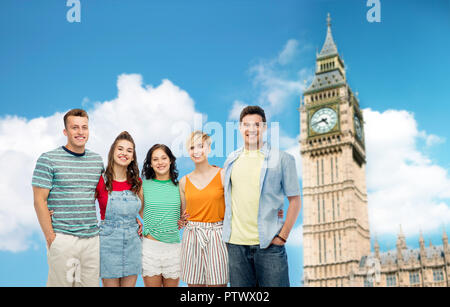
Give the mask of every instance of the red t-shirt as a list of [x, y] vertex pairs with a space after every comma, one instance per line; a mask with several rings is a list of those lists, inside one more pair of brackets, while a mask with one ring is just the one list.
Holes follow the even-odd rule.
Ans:
[[[100, 178], [96, 188], [98, 203], [99, 201], [99, 206], [100, 210], [101, 220], [105, 220], [105, 214], [108, 201], [108, 192], [102, 175]], [[126, 181], [122, 182], [116, 181], [113, 180], [112, 185], [112, 191], [116, 191], [118, 192], [127, 190], [131, 190], [132, 187], [131, 184]]]

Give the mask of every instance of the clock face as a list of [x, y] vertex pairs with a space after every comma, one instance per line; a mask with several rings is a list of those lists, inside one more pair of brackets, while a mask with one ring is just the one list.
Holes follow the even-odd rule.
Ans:
[[362, 126], [360, 121], [358, 117], [356, 116], [354, 116], [355, 129], [357, 137], [361, 140], [362, 140], [362, 135], [363, 137], [362, 130]]
[[310, 120], [310, 126], [313, 131], [320, 134], [328, 132], [336, 126], [337, 122], [337, 114], [335, 110], [330, 108], [324, 108], [320, 109], [314, 113]]

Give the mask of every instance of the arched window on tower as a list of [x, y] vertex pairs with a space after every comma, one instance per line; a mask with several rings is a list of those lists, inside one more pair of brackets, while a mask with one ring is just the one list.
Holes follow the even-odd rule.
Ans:
[[324, 161], [322, 157], [321, 162], [322, 173], [321, 171], [322, 179], [322, 185], [324, 185]]
[[335, 182], [334, 181], [334, 175], [333, 168], [334, 170], [333, 163], [333, 158], [332, 156], [330, 160], [331, 164], [331, 183]]
[[339, 220], [340, 217], [340, 208], [339, 197], [339, 193], [338, 191], [336, 196], [337, 198], [337, 214]]
[[326, 222], [325, 209], [325, 197], [323, 197], [322, 202], [322, 207], [323, 213], [322, 211], [323, 216], [323, 220], [324, 224]]
[[317, 211], [318, 223], [320, 223], [320, 200], [318, 196], [317, 203], [318, 201], [317, 206]]
[[322, 253], [321, 238], [319, 234], [319, 241], [318, 239], [319, 249], [319, 264], [323, 263], [322, 262], [322, 255], [321, 255]]
[[338, 177], [338, 157], [335, 157], [335, 168], [336, 174], [335, 174], [337, 182], [339, 180]]
[[318, 158], [316, 162], [317, 166], [317, 186], [321, 185], [320, 184], [319, 179], [320, 178], [319, 175], [319, 162]]
[[337, 255], [336, 244], [336, 234], [337, 233], [333, 232], [334, 248], [334, 260], [336, 263], [337, 259]]
[[332, 194], [332, 211], [333, 221], [335, 221], [335, 201], [334, 194]]

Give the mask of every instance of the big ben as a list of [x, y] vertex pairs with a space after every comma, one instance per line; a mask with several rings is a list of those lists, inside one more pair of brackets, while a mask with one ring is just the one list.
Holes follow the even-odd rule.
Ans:
[[304, 213], [303, 220], [304, 266], [304, 286], [352, 286], [353, 275], [357, 270], [362, 256], [370, 254], [370, 242], [367, 194], [365, 172], [366, 158], [364, 132], [364, 120], [357, 96], [352, 91], [347, 83], [345, 66], [334, 41], [331, 30], [331, 19], [328, 14], [326, 39], [321, 51], [316, 56], [316, 71], [313, 81], [304, 92], [300, 109], [300, 137], [303, 172], [302, 176]]

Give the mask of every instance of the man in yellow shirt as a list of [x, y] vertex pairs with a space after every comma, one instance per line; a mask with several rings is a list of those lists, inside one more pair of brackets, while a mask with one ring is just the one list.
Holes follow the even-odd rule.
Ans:
[[[300, 210], [300, 190], [294, 157], [277, 149], [270, 148], [269, 144], [263, 142], [263, 135], [266, 130], [266, 117], [263, 109], [257, 106], [250, 106], [243, 109], [240, 116], [240, 131], [244, 140], [244, 147], [230, 154], [224, 166], [225, 172], [224, 186], [225, 202], [226, 206], [223, 233], [223, 238], [227, 245], [229, 257], [230, 283], [231, 287], [260, 287], [289, 286], [287, 255], [284, 245], [297, 218]], [[285, 197], [289, 199], [289, 206], [284, 224], [278, 217], [278, 211], [283, 208]]]
[[231, 173], [232, 191], [231, 195], [232, 201], [232, 230], [229, 243], [243, 245], [259, 245], [257, 218], [258, 214], [260, 195], [260, 186], [259, 182], [262, 165], [264, 161], [264, 156], [259, 150], [249, 150], [245, 149], [235, 162]]

